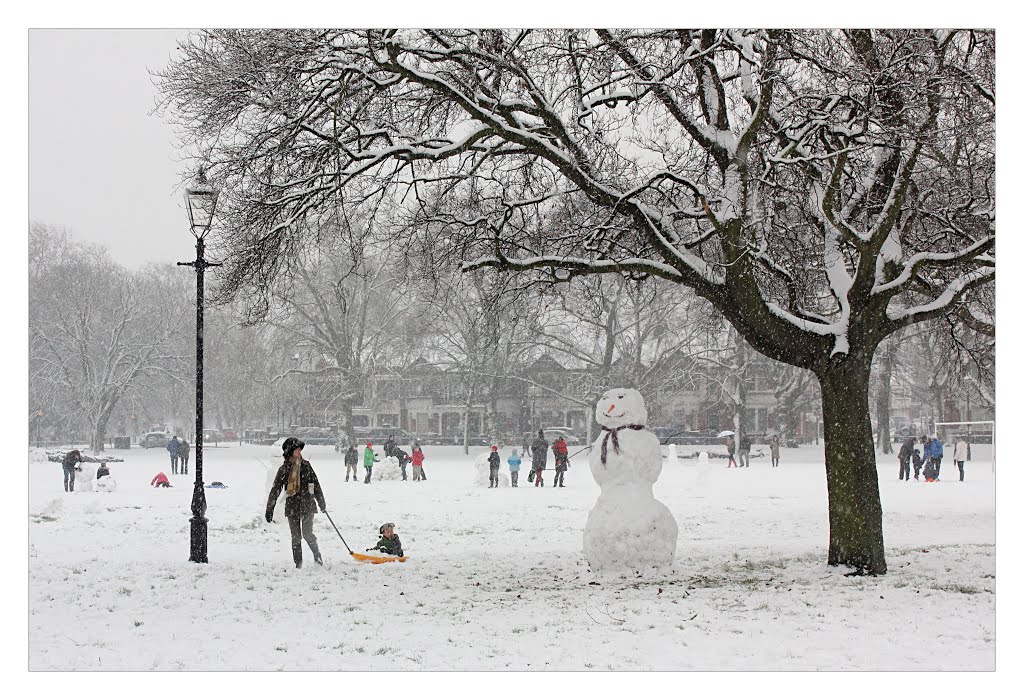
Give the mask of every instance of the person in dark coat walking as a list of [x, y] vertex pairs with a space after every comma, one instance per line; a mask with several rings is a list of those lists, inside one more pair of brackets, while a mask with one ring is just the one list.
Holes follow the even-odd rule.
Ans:
[[289, 437], [282, 445], [284, 461], [277, 474], [268, 498], [266, 513], [266, 522], [272, 522], [275, 505], [282, 489], [286, 489], [285, 514], [289, 522], [293, 558], [296, 568], [302, 568], [302, 539], [306, 540], [317, 564], [323, 564], [316, 537], [313, 532], [313, 521], [318, 505], [321, 511], [326, 513], [326, 505], [323, 493], [317, 477], [310, 463], [302, 458], [301, 451], [306, 444], [295, 437]]
[[182, 474], [187, 475], [188, 473], [188, 466], [190, 451], [190, 445], [183, 437], [178, 448], [178, 456]]
[[915, 444], [915, 439], [909, 436], [902, 444], [898, 454], [899, 464], [899, 479], [909, 481], [910, 479], [910, 470]]
[[546, 467], [547, 457], [547, 452], [549, 443], [545, 440], [543, 430], [538, 430], [538, 436], [531, 446], [532, 456], [532, 467], [531, 474], [536, 487], [543, 486], [543, 472]]
[[498, 477], [500, 465], [500, 459], [497, 446], [491, 446], [491, 451], [488, 456], [489, 472], [489, 488], [498, 488]]
[[64, 476], [64, 488], [65, 492], [74, 492], [75, 473], [82, 469], [76, 465], [82, 462], [82, 457], [80, 451], [76, 449], [67, 453], [62, 460], [62, 464]]
[[358, 482], [357, 469], [359, 456], [355, 444], [351, 444], [345, 454], [344, 461], [346, 469], [345, 480], [347, 483], [349, 480], [350, 471], [353, 482]]
[[173, 475], [178, 473], [178, 468], [179, 450], [180, 442], [177, 436], [174, 436], [165, 448], [169, 452]]

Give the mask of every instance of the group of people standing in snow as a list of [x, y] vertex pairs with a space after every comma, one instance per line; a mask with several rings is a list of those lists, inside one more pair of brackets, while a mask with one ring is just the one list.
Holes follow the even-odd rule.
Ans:
[[[728, 435], [725, 440], [725, 444], [728, 460], [727, 468], [737, 467], [738, 468], [745, 467], [750, 468], [750, 454], [753, 442], [749, 435], [744, 435], [740, 438], [739, 445], [739, 463], [737, 463], [735, 458], [736, 448], [736, 442], [733, 435]], [[778, 435], [771, 435], [767, 443], [770, 449], [773, 468], [779, 466], [781, 441]]]
[[[531, 460], [531, 468], [527, 480], [537, 487], [543, 487], [543, 473], [547, 467], [547, 455], [549, 444], [545, 438], [543, 430], [538, 430], [537, 437], [531, 444], [527, 438], [524, 442], [522, 457], [517, 449], [513, 449], [507, 461], [509, 469], [512, 488], [518, 487], [518, 478], [523, 456], [529, 456]], [[558, 434], [556, 440], [549, 445], [554, 458], [555, 478], [552, 486], [564, 487], [564, 474], [570, 466], [567, 443], [562, 435]], [[497, 446], [492, 446], [488, 459], [490, 470], [489, 488], [496, 488], [499, 482], [498, 478], [501, 460]]]
[[190, 452], [190, 444], [184, 439], [180, 439], [175, 435], [168, 443], [166, 448], [169, 453], [173, 474], [178, 474], [180, 465], [181, 474], [188, 474], [188, 464]]
[[[913, 464], [914, 479], [919, 481], [922, 474], [927, 482], [939, 481], [942, 460], [944, 455], [943, 442], [937, 437], [929, 437], [923, 435], [917, 438], [909, 436], [902, 444], [898, 453], [899, 467], [899, 479], [909, 481], [911, 464]], [[953, 459], [958, 468], [959, 474], [959, 481], [964, 481], [965, 471], [965, 462], [971, 459], [971, 447], [964, 436], [958, 436], [954, 449]], [[914, 446], [918, 444], [922, 445], [920, 449]]]
[[[412, 464], [412, 481], [426, 481], [426, 477], [423, 467], [425, 456], [418, 442], [414, 442], [411, 447], [411, 454], [400, 449], [392, 434], [383, 444], [384, 457], [393, 457], [397, 460], [402, 476], [402, 481], [408, 481], [407, 465]], [[358, 481], [357, 468], [359, 461], [359, 453], [357, 448], [354, 444], [349, 446], [344, 457], [344, 462], [346, 469], [345, 481]], [[373, 464], [379, 460], [371, 442], [367, 442], [363, 452], [363, 463], [365, 471], [365, 476], [363, 483], [371, 483]]]

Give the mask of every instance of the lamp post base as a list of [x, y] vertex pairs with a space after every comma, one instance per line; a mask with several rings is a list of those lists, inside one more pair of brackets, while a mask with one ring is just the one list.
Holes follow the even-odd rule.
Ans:
[[208, 519], [200, 516], [193, 516], [190, 520], [190, 554], [189, 561], [197, 563], [208, 563], [207, 552]]

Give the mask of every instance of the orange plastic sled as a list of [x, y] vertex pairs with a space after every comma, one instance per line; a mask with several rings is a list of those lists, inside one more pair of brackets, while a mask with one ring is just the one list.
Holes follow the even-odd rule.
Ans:
[[397, 557], [384, 555], [380, 556], [351, 552], [351, 556], [358, 561], [375, 564], [380, 564], [394, 562], [405, 562], [408, 558], [408, 556]]

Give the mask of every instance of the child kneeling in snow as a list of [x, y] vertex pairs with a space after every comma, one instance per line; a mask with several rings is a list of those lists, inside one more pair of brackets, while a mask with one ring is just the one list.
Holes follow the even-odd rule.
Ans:
[[365, 550], [368, 551], [378, 550], [385, 554], [399, 557], [404, 556], [403, 551], [399, 537], [394, 531], [394, 523], [386, 523], [381, 526], [379, 531], [382, 536], [380, 540], [375, 547]]
[[162, 471], [155, 476], [151, 482], [151, 486], [156, 487], [172, 487], [166, 475]]

